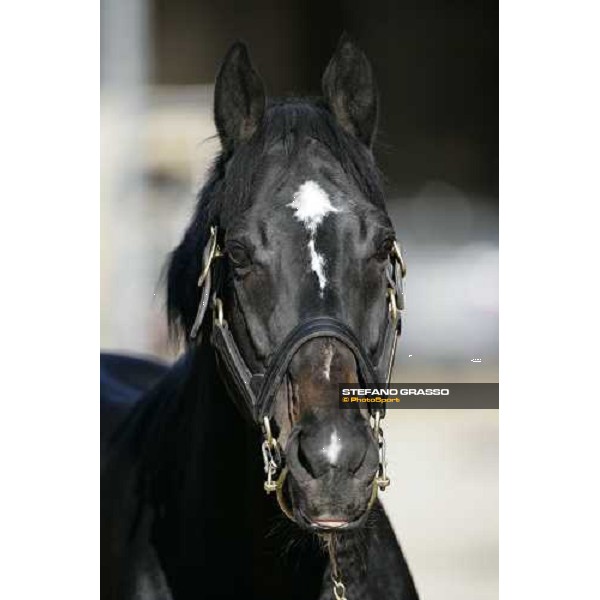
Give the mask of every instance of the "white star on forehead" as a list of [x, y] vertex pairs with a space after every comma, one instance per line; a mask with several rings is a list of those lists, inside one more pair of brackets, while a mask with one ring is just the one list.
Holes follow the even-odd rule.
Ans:
[[301, 222], [310, 234], [308, 245], [311, 261], [311, 268], [316, 275], [319, 283], [320, 293], [322, 295], [327, 282], [324, 269], [325, 259], [315, 248], [315, 238], [318, 227], [328, 214], [340, 212], [340, 210], [333, 206], [327, 193], [315, 181], [309, 180], [300, 186], [294, 196], [294, 200], [287, 205], [295, 210], [295, 218]]
[[319, 224], [320, 225], [326, 215], [332, 212], [340, 212], [331, 203], [328, 195], [315, 181], [309, 180], [300, 186], [298, 190], [294, 195], [294, 200], [288, 205], [296, 211], [295, 217], [304, 224], [307, 229], [314, 235]]

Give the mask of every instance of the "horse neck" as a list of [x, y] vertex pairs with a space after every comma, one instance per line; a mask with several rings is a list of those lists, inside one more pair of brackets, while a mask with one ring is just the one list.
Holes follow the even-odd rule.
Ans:
[[[229, 397], [218, 373], [212, 348], [202, 347], [193, 351], [186, 359], [186, 368], [173, 379], [182, 382], [175, 398], [169, 399], [177, 406], [167, 427], [176, 428], [180, 436], [170, 438], [169, 444], [179, 443], [177, 451], [165, 447], [165, 451], [171, 453], [162, 471], [160, 485], [164, 500], [156, 512], [158, 517], [153, 535], [158, 552], [173, 586], [183, 591], [181, 597], [200, 585], [205, 593], [207, 585], [215, 585], [214, 594], [228, 596], [224, 593], [229, 585], [232, 597], [240, 588], [258, 590], [262, 598], [289, 596], [290, 589], [298, 588], [300, 576], [305, 591], [307, 586], [319, 590], [326, 561], [315, 540], [299, 534], [298, 529], [283, 516], [274, 498], [266, 497], [263, 487], [263, 469], [258, 428], [244, 420]], [[220, 576], [208, 583], [206, 577], [216, 572], [222, 573], [224, 564], [229, 565], [236, 581], [230, 581]], [[298, 569], [299, 561], [305, 568]]]
[[[250, 475], [260, 470], [260, 464], [257, 460], [260, 450], [258, 435], [251, 425], [243, 420], [228, 396], [217, 370], [212, 348], [203, 345], [190, 351], [185, 358], [185, 366], [175, 379], [181, 381], [174, 398], [167, 399], [178, 407], [173, 410], [164, 426], [172, 434], [167, 438], [169, 447], [163, 449], [170, 455], [165, 469], [161, 470], [159, 486], [165, 491], [163, 511], [171, 521], [170, 525], [174, 527], [179, 520], [186, 536], [190, 536], [190, 523], [196, 523], [203, 530], [206, 517], [212, 521], [218, 520], [233, 501], [239, 502], [240, 494], [249, 501], [260, 494], [260, 478], [254, 486], [248, 486]], [[236, 510], [227, 516], [230, 521], [240, 518], [245, 511]]]

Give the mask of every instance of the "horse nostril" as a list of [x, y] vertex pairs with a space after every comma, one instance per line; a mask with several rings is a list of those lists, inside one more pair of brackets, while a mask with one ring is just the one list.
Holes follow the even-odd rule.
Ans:
[[299, 463], [304, 469], [307, 472], [314, 478], [317, 477], [314, 471], [310, 461], [303, 448], [303, 445], [300, 443], [298, 446], [298, 452], [297, 454]]
[[349, 478], [359, 482], [372, 479], [374, 470], [377, 466], [377, 453], [372, 437], [364, 424], [339, 419], [332, 425], [324, 425], [314, 420], [307, 419], [302, 424], [298, 424], [290, 437], [286, 450], [286, 461], [292, 476], [308, 485], [311, 480], [319, 480], [325, 477], [332, 480], [341, 481]]

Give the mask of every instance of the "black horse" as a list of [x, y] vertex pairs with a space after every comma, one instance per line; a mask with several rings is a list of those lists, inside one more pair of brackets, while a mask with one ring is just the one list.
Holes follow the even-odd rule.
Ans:
[[[403, 267], [371, 150], [377, 122], [377, 94], [370, 64], [362, 52], [344, 36], [323, 76], [323, 98], [268, 100], [243, 44], [235, 44], [228, 52], [217, 78], [215, 92], [215, 121], [223, 148], [201, 193], [192, 222], [171, 257], [168, 274], [168, 314], [173, 330], [186, 338], [188, 351], [171, 367], [123, 357], [102, 357], [102, 473], [101, 570], [103, 599], [296, 598], [417, 599], [413, 580], [376, 491], [388, 484], [382, 450], [381, 411], [361, 409], [339, 410], [337, 384], [386, 381], [395, 349]], [[279, 502], [264, 494], [273, 490]]]

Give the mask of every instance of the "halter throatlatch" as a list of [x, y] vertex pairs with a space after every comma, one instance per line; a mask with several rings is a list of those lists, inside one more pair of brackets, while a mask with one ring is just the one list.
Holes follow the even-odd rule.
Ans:
[[[357, 362], [361, 376], [365, 384], [390, 381], [395, 355], [397, 339], [401, 330], [401, 312], [404, 308], [403, 279], [407, 272], [399, 244], [394, 241], [386, 270], [388, 308], [385, 329], [376, 354], [377, 358], [373, 361], [347, 324], [335, 318], [323, 316], [304, 321], [295, 327], [278, 347], [266, 369], [261, 372], [251, 372], [240, 352], [223, 313], [223, 304], [216, 294], [212, 295], [213, 321], [211, 332], [211, 342], [215, 348], [221, 368], [227, 372], [229, 378], [224, 378], [231, 395], [244, 416], [260, 426], [263, 434], [262, 452], [266, 477], [264, 488], [267, 493], [276, 492], [282, 511], [292, 519], [291, 511], [285, 504], [282, 491], [287, 471], [283, 464], [283, 456], [277, 440], [273, 435], [270, 421], [277, 392], [286, 375], [290, 363], [297, 350], [309, 340], [321, 337], [335, 338], [351, 350]], [[196, 339], [204, 320], [211, 297], [212, 280], [211, 269], [214, 259], [222, 256], [218, 243], [218, 231], [216, 226], [211, 226], [209, 239], [203, 251], [201, 273], [197, 285], [201, 289], [200, 300], [196, 316], [190, 335], [191, 340]], [[385, 407], [370, 408], [371, 426], [378, 447], [379, 457], [379, 468], [373, 484], [373, 503], [378, 489], [383, 490], [391, 483], [386, 471], [385, 443], [381, 421], [385, 415]]]

